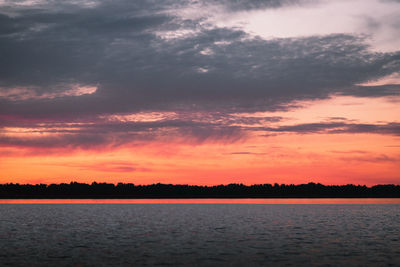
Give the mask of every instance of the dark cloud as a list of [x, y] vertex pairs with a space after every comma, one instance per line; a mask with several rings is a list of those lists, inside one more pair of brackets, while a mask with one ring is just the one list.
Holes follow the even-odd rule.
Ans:
[[[44, 147], [118, 145], [136, 140], [151, 140], [171, 136], [189, 137], [199, 142], [207, 140], [238, 140], [254, 129], [272, 134], [279, 132], [318, 133], [375, 133], [399, 135], [399, 126], [396, 122], [384, 125], [364, 124], [353, 124], [346, 121], [274, 127], [264, 126], [281, 121], [281, 117], [234, 117], [231, 113], [289, 109], [294, 107], [293, 101], [325, 98], [332, 94], [363, 96], [390, 96], [399, 94], [399, 87], [394, 85], [376, 86], [362, 86], [358, 84], [400, 71], [400, 52], [386, 53], [371, 52], [364, 37], [346, 34], [265, 40], [251, 37], [239, 29], [204, 26], [201, 19], [184, 19], [169, 11], [190, 5], [193, 1], [120, 1], [71, 2], [67, 1], [44, 1], [34, 5], [17, 5], [12, 1], [7, 1], [0, 8], [0, 127], [35, 128], [37, 132], [47, 132], [49, 136], [25, 138], [2, 135], [0, 141], [1, 145]], [[176, 111], [179, 118], [154, 122], [108, 122], [98, 118], [112, 114], [127, 114], [142, 111]], [[271, 8], [294, 4], [309, 4], [314, 1], [242, 1], [226, 0], [217, 3], [233, 11], [261, 8]], [[92, 86], [98, 89], [93, 93], [72, 95], [65, 93], [74, 86]], [[7, 96], [17, 94], [21, 88], [27, 92], [25, 98]], [[185, 35], [178, 38], [166, 38], [166, 33]], [[216, 4], [215, 1], [200, 1], [203, 5]], [[197, 112], [201, 118], [194, 117]]]
[[[103, 147], [116, 147], [128, 144], [132, 145], [150, 141], [176, 141], [192, 143], [214, 142], [225, 143], [230, 143], [238, 140], [246, 136], [245, 128], [233, 125], [232, 126], [233, 118], [209, 120], [205, 117], [200, 121], [195, 118], [188, 120], [177, 118], [178, 119], [138, 122], [128, 121], [110, 121], [107, 119], [99, 119], [83, 122], [72, 123], [68, 122], [62, 123], [25, 122], [12, 125], [17, 128], [17, 132], [6, 128], [0, 129], [0, 145], [4, 147], [10, 146], [17, 147], [31, 147], [52, 149], [53, 148], [80, 148], [85, 149]], [[25, 135], [14, 136], [23, 128]]]
[[[98, 91], [94, 95], [69, 96], [52, 99], [32, 99], [24, 101], [1, 100], [0, 114], [39, 116], [50, 113], [54, 116], [81, 116], [85, 114], [96, 114], [120, 112], [134, 112], [142, 110], [169, 110], [192, 109], [244, 111], [271, 110], [284, 107], [293, 100], [324, 98], [333, 93], [366, 96], [378, 96], [398, 94], [397, 87], [356, 87], [352, 85], [374, 77], [379, 73], [384, 76], [394, 70], [381, 70], [382, 66], [393, 60], [393, 56], [365, 54], [359, 39], [348, 36], [336, 36], [300, 39], [265, 41], [261, 40], [239, 41], [243, 33], [225, 29], [204, 32], [198, 36], [175, 42], [165, 42], [153, 36], [147, 35], [138, 41], [134, 40], [116, 45], [112, 53], [106, 56], [105, 47], [100, 49], [98, 44], [88, 45], [78, 43], [74, 49], [79, 49], [78, 55], [57, 45], [58, 52], [53, 52], [52, 48], [36, 44], [31, 45], [43, 55], [43, 60], [8, 55], [3, 62], [9, 62], [15, 66], [7, 69], [3, 81], [5, 88], [26, 86], [41, 91], [64, 90], [68, 83], [98, 86]], [[224, 40], [234, 38], [234, 43], [221, 47], [213, 43], [219, 40]], [[201, 51], [210, 46], [214, 54], [202, 56]], [[198, 72], [199, 68], [207, 69], [207, 73]], [[46, 54], [57, 53], [47, 60]], [[151, 42], [156, 42], [159, 48], [152, 47]], [[336, 56], [338, 50], [342, 51], [342, 55]], [[56, 62], [64, 62], [59, 66]], [[30, 66], [39, 64], [44, 66]]]
[[[274, 8], [291, 5], [299, 4], [303, 4], [316, 3], [321, 1], [313, 0], [253, 0], [249, 1], [243, 0], [221, 0], [223, 1], [219, 1], [228, 8], [232, 10], [237, 11], [256, 9], [270, 8]], [[213, 2], [212, 0], [208, 2]]]
[[338, 133], [360, 133], [383, 134], [393, 135], [400, 136], [400, 123], [392, 122], [394, 123], [378, 124], [353, 123], [335, 122], [328, 122], [326, 123], [308, 123], [286, 126], [281, 126], [274, 128], [258, 128], [263, 131], [274, 132], [289, 132], [302, 134], [315, 133], [337, 134]]
[[231, 12], [249, 11], [257, 9], [278, 8], [287, 6], [298, 5], [307, 5], [311, 4], [321, 2], [320, 0], [220, 0], [216, 1], [214, 0], [192, 1], [179, 1], [183, 5], [194, 4], [198, 7], [202, 7], [212, 5], [216, 5], [222, 7], [227, 10]]
[[[11, 129], [4, 128], [0, 132], [0, 145], [4, 147], [24, 147], [54, 149], [74, 149], [79, 148], [83, 149], [115, 147], [126, 145], [138, 145], [153, 141], [189, 143], [200, 144], [206, 142], [231, 143], [242, 140], [252, 134], [261, 132], [268, 137], [278, 133], [315, 134], [340, 134], [347, 133], [356, 134], [361, 133], [391, 135], [400, 136], [400, 123], [369, 124], [342, 122], [328, 122], [300, 124], [287, 126], [283, 125], [271, 127], [267, 126], [282, 122], [260, 118], [242, 121], [244, 118], [219, 114], [215, 115], [209, 114], [189, 117], [189, 115], [172, 119], [162, 119], [155, 121], [135, 121], [113, 120], [106, 118], [97, 118], [91, 121], [71, 123], [48, 123], [24, 122], [20, 124], [15, 124], [16, 132]], [[251, 152], [234, 152], [233, 154], [250, 154]], [[353, 153], [362, 153], [362, 151], [349, 151]], [[343, 153], [339, 151], [331, 151], [335, 153]]]
[[364, 97], [372, 97], [391, 96], [400, 95], [400, 85], [384, 85], [380, 86], [355, 86], [348, 89], [340, 93], [343, 95], [357, 96]]
[[34, 147], [37, 148], [54, 148], [58, 149], [81, 148], [85, 149], [92, 148], [97, 146], [106, 145], [111, 145], [116, 141], [109, 136], [96, 134], [87, 135], [83, 134], [77, 134], [71, 135], [65, 134], [61, 134], [56, 136], [46, 136], [24, 137], [15, 137], [0, 135], [0, 143], [2, 147], [13, 146], [13, 147], [30, 148]]
[[[0, 60], [5, 67], [0, 69], [0, 85], [3, 91], [15, 88], [27, 88], [40, 95], [68, 90], [73, 84], [98, 86], [97, 92], [91, 95], [67, 96], [50, 99], [43, 98], [14, 101], [3, 97], [0, 101], [0, 114], [28, 116], [74, 116], [146, 110], [204, 109], [209, 110], [271, 110], [284, 107], [293, 100], [324, 98], [333, 93], [362, 96], [398, 95], [399, 86], [362, 87], [355, 84], [383, 76], [400, 70], [400, 53], [371, 53], [362, 37], [338, 34], [326, 36], [265, 40], [249, 37], [242, 31], [226, 28], [204, 28], [197, 20], [183, 20], [164, 11], [173, 6], [184, 6], [187, 2], [178, 3], [171, 1], [161, 3], [150, 1], [111, 1], [98, 2], [92, 7], [62, 4], [53, 0], [34, 7], [7, 7], [0, 17]], [[275, 6], [292, 3], [294, 1], [222, 1], [225, 6], [244, 9]], [[157, 33], [165, 31], [176, 31], [195, 30], [195, 34], [171, 40], [161, 38]], [[12, 10], [18, 15], [9, 15]]]

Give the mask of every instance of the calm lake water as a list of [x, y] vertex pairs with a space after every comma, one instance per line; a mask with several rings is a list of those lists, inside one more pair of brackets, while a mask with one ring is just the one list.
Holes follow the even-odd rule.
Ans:
[[[97, 204], [0, 204], [0, 266], [155, 266], [159, 265], [180, 266], [342, 266], [400, 266], [400, 203], [393, 200], [390, 204], [351, 204], [356, 199], [351, 199], [345, 204], [231, 204], [181, 204], [161, 204], [166, 200], [159, 200], [159, 204]], [[132, 200], [119, 200], [123, 203], [128, 203]]]
[[251, 198], [211, 199], [204, 198], [206, 199], [0, 199], [0, 204], [400, 204], [400, 198], [270, 198], [266, 199], [260, 198]]

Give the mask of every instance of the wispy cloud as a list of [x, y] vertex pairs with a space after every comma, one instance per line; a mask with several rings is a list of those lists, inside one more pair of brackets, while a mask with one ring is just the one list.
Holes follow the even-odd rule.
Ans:
[[145, 172], [151, 171], [152, 170], [146, 167], [142, 167], [138, 164], [127, 161], [117, 161], [101, 161], [94, 163], [87, 163], [83, 162], [77, 163], [69, 163], [63, 162], [62, 164], [58, 163], [52, 163], [47, 165], [63, 167], [74, 168], [81, 170], [88, 170], [100, 172], [115, 173], [121, 172], [122, 173]]
[[302, 134], [317, 133], [332, 134], [349, 133], [353, 134], [360, 133], [379, 134], [400, 135], [400, 123], [374, 124], [352, 123], [334, 122], [329, 122], [327, 123], [308, 123], [275, 127], [277, 128], [263, 128], [259, 129], [272, 132], [289, 132]]
[[236, 115], [216, 113], [190, 114], [186, 113], [182, 114], [176, 113], [172, 115], [147, 117], [143, 115], [136, 117], [129, 115], [132, 120], [126, 120], [126, 116], [115, 117], [111, 119], [107, 117], [99, 117], [92, 120], [76, 122], [52, 122], [47, 123], [34, 121], [30, 123], [26, 121], [18, 123], [14, 122], [6, 123], [0, 131], [0, 144], [3, 146], [52, 148], [63, 147], [88, 149], [102, 146], [111, 147], [117, 147], [123, 145], [155, 141], [193, 143], [197, 144], [213, 142], [224, 143], [231, 143], [246, 139], [254, 134], [263, 134], [267, 136], [289, 133], [302, 134], [374, 134], [400, 136], [400, 124], [395, 122], [389, 123], [371, 124], [350, 122], [346, 120], [288, 125], [285, 125], [281, 117], [243, 117]]
[[380, 154], [382, 155], [376, 155], [360, 156], [356, 156], [340, 157], [341, 160], [349, 162], [355, 162], [353, 161], [373, 163], [392, 162], [400, 162], [400, 158], [398, 157], [391, 157], [384, 154]]

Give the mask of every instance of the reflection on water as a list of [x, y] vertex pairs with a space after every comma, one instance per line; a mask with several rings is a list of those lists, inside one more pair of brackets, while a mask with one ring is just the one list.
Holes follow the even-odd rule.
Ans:
[[0, 199], [0, 204], [400, 204], [400, 198], [267, 198], [269, 199], [261, 198], [248, 198], [244, 199]]

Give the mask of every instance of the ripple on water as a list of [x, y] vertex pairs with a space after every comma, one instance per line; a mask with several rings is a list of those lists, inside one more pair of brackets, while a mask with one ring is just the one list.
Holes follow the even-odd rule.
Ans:
[[0, 265], [37, 266], [49, 265], [70, 266], [78, 265], [87, 266], [142, 266], [146, 265], [173, 266], [264, 266], [268, 264], [279, 266], [339, 265], [352, 266], [379, 266], [394, 265], [400, 262], [400, 205], [395, 204], [369, 205], [241, 205], [229, 204], [207, 205], [203, 204], [189, 205], [147, 205], [143, 204], [125, 205], [82, 204], [34, 205], [0, 205]]

